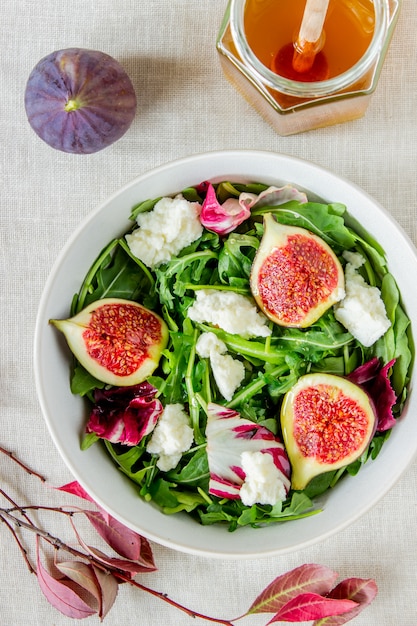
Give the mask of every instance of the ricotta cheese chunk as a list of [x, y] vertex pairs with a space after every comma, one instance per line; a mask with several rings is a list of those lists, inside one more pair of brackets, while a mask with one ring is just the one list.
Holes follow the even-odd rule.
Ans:
[[161, 471], [168, 471], [176, 467], [183, 453], [190, 449], [193, 442], [193, 430], [190, 425], [190, 421], [189, 416], [185, 413], [183, 405], [179, 404], [170, 404], [165, 407], [158, 421], [146, 449], [149, 453], [158, 455], [157, 466]]
[[251, 506], [256, 503], [274, 505], [278, 502], [285, 500], [289, 487], [289, 481], [280, 471], [275, 465], [272, 457], [269, 453], [244, 451], [241, 455], [241, 466], [246, 476], [239, 493], [242, 503], [247, 506]]
[[188, 308], [188, 317], [195, 322], [212, 324], [232, 334], [238, 334], [245, 338], [256, 337], [266, 337], [270, 335], [272, 331], [268, 326], [268, 319], [261, 313], [258, 310], [252, 299], [234, 292], [211, 289], [203, 289], [196, 291], [196, 299], [192, 305]]
[[344, 256], [347, 262], [345, 269], [345, 288], [346, 294], [344, 299], [334, 307], [335, 318], [359, 341], [366, 347], [373, 345], [387, 331], [391, 324], [387, 316], [385, 306], [378, 288], [367, 284], [361, 275], [357, 270], [362, 266], [365, 261], [361, 254], [345, 251]]
[[158, 201], [152, 210], [138, 215], [136, 220], [139, 227], [131, 233], [126, 235], [126, 240], [131, 252], [147, 266], [153, 269], [164, 263], [168, 262], [184, 248], [199, 238], [203, 232], [203, 227], [199, 218], [202, 206], [196, 202], [189, 202], [181, 194], [173, 198], [165, 197]]
[[245, 371], [243, 363], [237, 359], [234, 359], [231, 355], [227, 354], [227, 348], [224, 342], [219, 339], [214, 333], [209, 332], [205, 332], [200, 335], [196, 345], [196, 351], [199, 356], [203, 358], [209, 358], [213, 376], [220, 393], [226, 400], [230, 401], [234, 393], [241, 383], [245, 375]]

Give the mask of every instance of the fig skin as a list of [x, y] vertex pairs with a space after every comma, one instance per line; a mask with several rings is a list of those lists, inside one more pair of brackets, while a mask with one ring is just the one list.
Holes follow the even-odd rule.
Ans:
[[146, 380], [158, 366], [162, 352], [167, 345], [169, 333], [167, 325], [161, 317], [136, 302], [115, 298], [107, 298], [93, 302], [73, 317], [65, 320], [50, 319], [50, 323], [63, 333], [70, 349], [81, 365], [93, 376], [104, 383], [121, 387], [133, 386]]
[[33, 69], [27, 81], [25, 93], [25, 108], [29, 123], [38, 136], [50, 146], [64, 152], [78, 154], [91, 154], [106, 148], [123, 136], [131, 125], [136, 113], [137, 100], [134, 88], [129, 77], [118, 61], [103, 52], [79, 48], [70, 48], [56, 51], [41, 59]]
[[270, 212], [264, 215], [264, 233], [252, 266], [250, 280], [251, 291], [258, 305], [266, 316], [279, 326], [304, 328], [310, 326], [316, 321], [334, 304], [345, 296], [345, 282], [343, 269], [339, 260], [328, 244], [315, 234], [303, 228], [278, 223]]
[[293, 490], [303, 490], [314, 477], [326, 472], [344, 467], [359, 458], [368, 446], [376, 430], [377, 419], [372, 401], [363, 389], [345, 378], [330, 374], [312, 373], [302, 376], [294, 386], [284, 397], [281, 409], [281, 427], [286, 450], [292, 467], [291, 484]]

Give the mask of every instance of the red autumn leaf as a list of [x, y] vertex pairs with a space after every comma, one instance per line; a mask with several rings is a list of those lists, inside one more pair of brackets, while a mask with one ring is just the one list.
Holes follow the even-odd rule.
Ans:
[[377, 583], [372, 579], [350, 578], [339, 583], [330, 593], [329, 597], [337, 599], [344, 598], [351, 599], [359, 604], [346, 614], [320, 619], [314, 622], [313, 626], [341, 626], [355, 617], [374, 600], [378, 592]]
[[114, 576], [108, 574], [104, 572], [97, 567], [93, 566], [94, 571], [101, 589], [102, 595], [101, 611], [99, 615], [102, 620], [107, 614], [112, 607], [115, 601], [117, 595], [118, 589], [118, 583]]
[[99, 599], [97, 591], [97, 583], [96, 578], [92, 569], [92, 566], [84, 562], [75, 560], [73, 561], [67, 561], [59, 562], [55, 561], [55, 566], [61, 573], [64, 577], [71, 580], [94, 596], [99, 603]]
[[327, 595], [330, 591], [337, 578], [337, 573], [324, 566], [313, 564], [304, 564], [278, 577], [269, 585], [264, 589], [251, 606], [246, 615], [263, 612], [276, 613], [292, 599], [303, 593], [314, 593], [322, 595]]
[[156, 567], [153, 570], [148, 567], [142, 565], [135, 561], [128, 560], [111, 557], [107, 555], [100, 550], [92, 546], [82, 543], [83, 548], [105, 567], [115, 568], [122, 571], [128, 577], [133, 577], [140, 573], [144, 573], [152, 571], [155, 571]]
[[78, 619], [82, 619], [93, 615], [98, 612], [88, 604], [74, 589], [69, 586], [69, 579], [58, 579], [51, 575], [43, 566], [40, 559], [39, 548], [39, 541], [37, 537], [37, 578], [41, 589], [48, 602], [63, 614], [71, 618]]
[[152, 549], [148, 540], [119, 522], [95, 503], [94, 501], [77, 481], [74, 481], [56, 489], [78, 496], [92, 502], [98, 507], [99, 511], [92, 511], [84, 510], [82, 511], [88, 518], [94, 527], [107, 544], [119, 554], [129, 560], [135, 562], [136, 566], [128, 566], [131, 574], [136, 568], [137, 572], [153, 571], [157, 570], [153, 557]]
[[357, 604], [351, 600], [343, 599], [335, 599], [327, 597], [314, 593], [301, 593], [285, 604], [269, 623], [270, 624], [280, 621], [293, 622], [299, 622], [331, 616], [343, 614], [355, 608]]
[[96, 599], [98, 608], [97, 612], [99, 617], [103, 619], [113, 605], [117, 595], [118, 589], [118, 583], [114, 576], [103, 572], [93, 565], [78, 561], [70, 561], [66, 562], [55, 562], [56, 566], [62, 574], [87, 591]]
[[136, 561], [111, 557], [94, 547], [87, 545], [82, 539], [71, 518], [71, 523], [77, 538], [81, 546], [103, 566], [109, 568], [115, 568], [122, 571], [127, 577], [134, 577], [136, 574], [146, 572], [155, 571], [156, 567], [150, 565], [147, 560], [143, 563]]
[[138, 534], [121, 523], [110, 515], [104, 517], [101, 512], [89, 511], [83, 511], [95, 529], [111, 548], [124, 558], [140, 563], [148, 569], [154, 570], [156, 569], [149, 542]]
[[87, 500], [91, 502], [96, 503], [94, 501], [84, 489], [77, 481], [73, 481], [55, 489], [63, 491]]

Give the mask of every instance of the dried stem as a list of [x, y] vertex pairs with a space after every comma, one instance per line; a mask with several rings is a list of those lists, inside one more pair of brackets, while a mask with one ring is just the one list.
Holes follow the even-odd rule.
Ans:
[[124, 575], [119, 574], [115, 574], [115, 577], [134, 586], [155, 596], [171, 605], [180, 610], [184, 612], [191, 617], [204, 619], [208, 621], [226, 626], [233, 626], [232, 622], [228, 620], [216, 619], [197, 612], [191, 610], [178, 603], [171, 599], [163, 593], [153, 590], [148, 587], [141, 584], [136, 581], [130, 579]]
[[11, 459], [21, 467], [26, 472], [30, 475], [32, 475], [38, 478], [43, 482], [47, 482], [44, 476], [36, 472], [29, 467], [24, 463], [15, 457], [13, 453], [10, 451], [0, 446], [0, 453], [2, 453], [9, 457]]
[[0, 519], [10, 531], [19, 548], [20, 551], [28, 568], [30, 573], [34, 573], [36, 571], [29, 560], [28, 555], [27, 557], [27, 552], [20, 540], [11, 524], [5, 519], [0, 515]]

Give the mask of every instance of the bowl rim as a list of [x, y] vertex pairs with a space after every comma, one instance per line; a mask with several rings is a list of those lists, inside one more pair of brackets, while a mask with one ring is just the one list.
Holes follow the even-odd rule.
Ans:
[[[329, 538], [352, 524], [374, 507], [385, 494], [390, 491], [417, 455], [417, 443], [415, 449], [411, 447], [396, 460], [397, 464], [388, 477], [384, 475], [384, 484], [379, 485], [378, 492], [343, 521], [339, 521], [333, 528], [321, 530], [318, 536], [311, 536], [303, 540], [291, 541], [284, 547], [271, 548], [269, 544], [266, 548], [232, 549], [224, 548], [217, 550], [215, 546], [204, 546], [192, 544], [165, 536], [151, 528], [143, 529], [136, 525], [129, 516], [121, 512], [104, 497], [96, 492], [90, 481], [74, 463], [61, 441], [56, 425], [49, 415], [48, 396], [48, 388], [43, 377], [41, 357], [45, 339], [48, 303], [55, 285], [57, 275], [74, 246], [86, 228], [94, 223], [103, 211], [120, 197], [134, 190], [137, 186], [145, 183], [172, 169], [198, 165], [208, 161], [230, 162], [248, 159], [255, 161], [272, 160], [278, 165], [285, 164], [309, 172], [307, 178], [312, 186], [317, 177], [338, 183], [375, 207], [399, 234], [402, 239], [406, 252], [414, 257], [417, 270], [417, 251], [410, 237], [386, 209], [362, 189], [347, 179], [307, 160], [271, 151], [244, 149], [216, 150], [193, 154], [164, 163], [136, 177], [110, 195], [86, 216], [70, 236], [55, 261], [45, 283], [39, 304], [34, 333], [34, 352], [33, 357], [35, 385], [41, 411], [51, 437], [61, 457], [75, 479], [94, 499], [96, 503], [128, 527], [158, 544], [190, 554], [213, 558], [251, 558], [270, 557], [300, 550]], [[407, 414], [413, 385], [414, 375], [410, 385], [410, 394], [401, 418]], [[307, 189], [311, 195], [316, 195], [306, 182], [305, 186], [294, 182], [295, 187]], [[412, 425], [415, 435], [417, 440], [417, 425]], [[322, 517], [318, 515], [307, 519], [312, 520]], [[246, 529], [242, 528], [236, 532], [243, 534]], [[278, 170], [277, 181], [282, 179]], [[261, 531], [249, 529], [253, 534]], [[393, 433], [396, 438], [397, 433], [395, 429]], [[223, 180], [228, 176], [226, 171]], [[363, 467], [361, 473], [367, 470]]]

